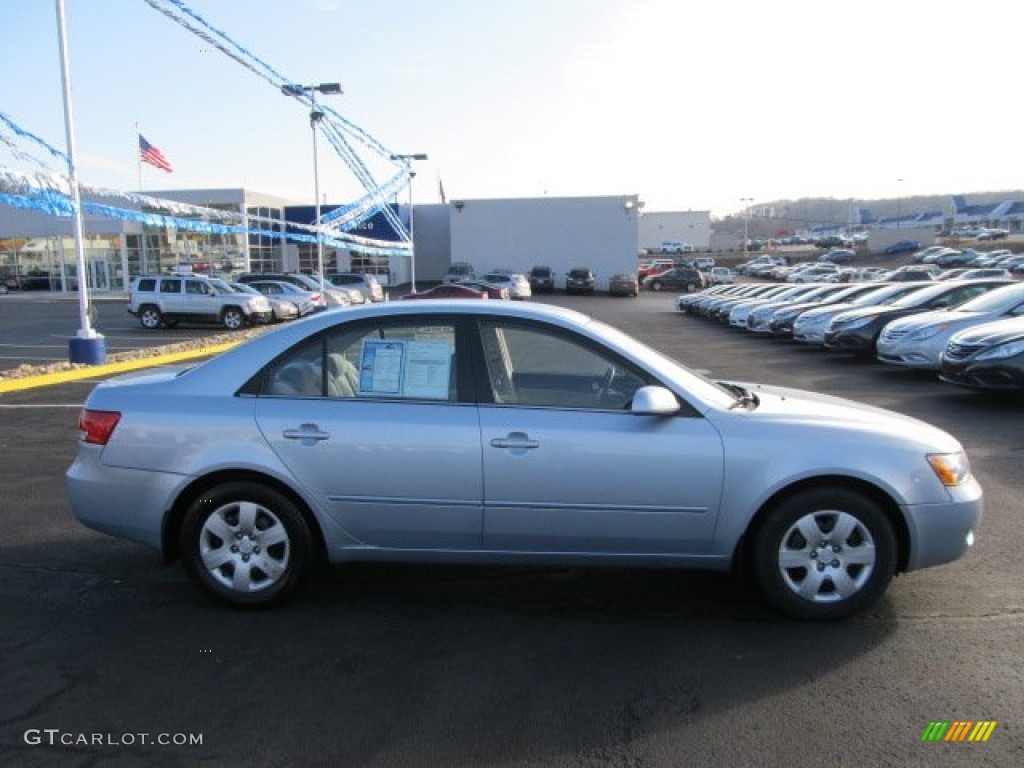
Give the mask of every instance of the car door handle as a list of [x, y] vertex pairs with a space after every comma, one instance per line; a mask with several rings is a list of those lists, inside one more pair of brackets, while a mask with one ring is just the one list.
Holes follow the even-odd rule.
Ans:
[[295, 429], [288, 429], [284, 430], [283, 435], [286, 439], [309, 441], [319, 441], [329, 439], [329, 433], [321, 431], [316, 424], [306, 423]]
[[519, 450], [535, 449], [539, 447], [539, 441], [529, 439], [528, 434], [521, 432], [513, 432], [502, 438], [495, 438], [490, 441], [491, 446], [497, 448]]

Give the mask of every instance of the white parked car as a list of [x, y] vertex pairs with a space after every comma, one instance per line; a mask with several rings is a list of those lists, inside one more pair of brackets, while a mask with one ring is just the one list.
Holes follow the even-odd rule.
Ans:
[[510, 298], [516, 300], [524, 300], [532, 297], [532, 290], [528, 279], [524, 274], [518, 273], [509, 273], [502, 271], [497, 272], [490, 272], [484, 275], [481, 279], [482, 281], [508, 290]]

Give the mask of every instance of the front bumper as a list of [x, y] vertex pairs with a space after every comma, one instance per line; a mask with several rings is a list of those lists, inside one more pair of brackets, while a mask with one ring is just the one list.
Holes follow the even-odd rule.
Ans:
[[973, 477], [962, 485], [949, 489], [953, 498], [948, 503], [911, 506], [902, 508], [910, 533], [910, 548], [906, 571], [913, 571], [950, 562], [962, 557], [972, 545], [983, 514], [983, 492], [977, 481]]
[[952, 362], [943, 357], [940, 370], [940, 378], [945, 382], [975, 389], [995, 391], [1014, 392], [1024, 391], [1024, 360], [1016, 358], [976, 361], [964, 361]]

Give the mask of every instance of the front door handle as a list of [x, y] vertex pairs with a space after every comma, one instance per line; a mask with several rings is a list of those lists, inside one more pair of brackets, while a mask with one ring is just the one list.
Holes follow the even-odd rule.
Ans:
[[526, 433], [520, 432], [512, 432], [503, 438], [495, 438], [490, 441], [490, 445], [495, 448], [510, 449], [514, 451], [523, 451], [531, 449], [535, 449], [539, 447], [539, 441], [530, 439]]
[[306, 444], [315, 444], [315, 442], [329, 439], [329, 433], [321, 431], [317, 424], [306, 423], [295, 429], [288, 429], [284, 430], [283, 435], [286, 439], [299, 440]]

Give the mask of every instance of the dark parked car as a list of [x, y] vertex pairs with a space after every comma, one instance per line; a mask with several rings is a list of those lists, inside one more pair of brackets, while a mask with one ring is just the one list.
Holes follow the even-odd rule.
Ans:
[[656, 291], [671, 289], [682, 290], [689, 293], [705, 288], [705, 278], [699, 270], [689, 266], [678, 266], [661, 273], [644, 278], [642, 285], [644, 289]]
[[976, 326], [956, 333], [950, 339], [941, 357], [941, 378], [950, 383], [985, 390], [1024, 391], [1024, 316]]
[[887, 255], [894, 255], [904, 253], [909, 253], [917, 251], [921, 248], [921, 242], [913, 240], [901, 240], [887, 246], [883, 252]]
[[835, 263], [835, 264], [852, 262], [856, 255], [855, 251], [848, 249], [833, 249], [819, 256], [819, 261]]
[[963, 282], [943, 281], [914, 292], [887, 306], [871, 306], [853, 310], [839, 314], [829, 323], [825, 335], [824, 346], [830, 350], [849, 352], [868, 357], [875, 356], [877, 339], [885, 326], [895, 319], [926, 311], [954, 307], [989, 291], [1013, 283], [1005, 280], [977, 280]]
[[530, 271], [528, 278], [531, 289], [534, 293], [554, 293], [554, 272], [549, 266], [534, 266]]
[[619, 273], [612, 276], [609, 280], [608, 291], [609, 295], [616, 295], [636, 297], [639, 292], [639, 284], [635, 275], [631, 273]]
[[593, 294], [595, 291], [595, 285], [596, 281], [595, 276], [591, 269], [587, 267], [574, 267], [567, 273], [566, 280], [566, 292], [572, 294]]

